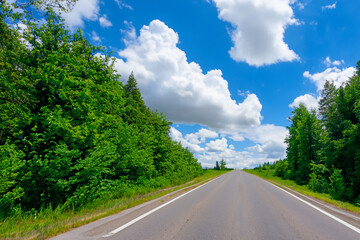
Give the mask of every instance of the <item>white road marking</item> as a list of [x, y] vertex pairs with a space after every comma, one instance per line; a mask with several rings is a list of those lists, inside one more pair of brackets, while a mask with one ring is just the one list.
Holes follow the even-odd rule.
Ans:
[[149, 215], [155, 212], [169, 204], [190, 193], [203, 186], [219, 178], [216, 178], [212, 180], [193, 189], [179, 196], [152, 210], [136, 218], [129, 222], [114, 230], [107, 234], [102, 236], [104, 238], [109, 237], [121, 231], [135, 223]]
[[331, 214], [323, 210], [308, 202], [287, 191], [267, 181], [265, 181], [277, 188], [285, 192], [290, 195], [306, 204], [311, 207], [317, 210], [331, 218], [342, 224], [360, 234], [360, 229], [346, 222]]

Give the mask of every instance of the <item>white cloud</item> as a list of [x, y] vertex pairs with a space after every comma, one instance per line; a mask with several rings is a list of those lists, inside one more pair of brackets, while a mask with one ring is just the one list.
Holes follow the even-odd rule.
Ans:
[[309, 94], [305, 94], [305, 95], [300, 96], [295, 99], [289, 106], [289, 107], [294, 108], [299, 107], [302, 102], [309, 111], [313, 110], [317, 110], [319, 106], [318, 102], [319, 100], [319, 99], [314, 97], [314, 96]]
[[242, 103], [238, 103], [232, 99], [228, 87], [228, 83], [222, 76], [221, 70], [212, 70], [204, 74], [200, 66], [194, 62], [189, 63], [184, 52], [176, 46], [179, 41], [178, 34], [159, 20], [154, 20], [149, 25], [142, 28], [138, 37], [129, 42], [126, 48], [118, 53], [122, 59], [117, 59], [115, 66], [119, 73], [126, 78], [133, 70], [139, 87], [146, 103], [150, 108], [164, 113], [171, 121], [183, 123], [195, 123], [207, 126], [214, 130], [241, 131], [260, 124], [261, 116], [260, 112], [262, 107], [259, 100], [255, 94], [249, 94]]
[[247, 150], [252, 151], [263, 154], [265, 158], [276, 158], [274, 159], [284, 158], [285, 156], [286, 145], [284, 141], [289, 131], [284, 127], [280, 126], [276, 126], [272, 124], [266, 124], [249, 129], [245, 135], [245, 137], [256, 143], [256, 145], [247, 149]]
[[306, 3], [303, 3], [296, 0], [290, 0], [289, 4], [292, 5], [294, 5], [298, 7], [298, 9], [303, 10], [305, 7]]
[[103, 15], [103, 16], [99, 18], [99, 22], [102, 27], [111, 27], [112, 25], [111, 20], [110, 22], [107, 18], [107, 15]]
[[223, 139], [218, 139], [210, 142], [206, 144], [206, 150], [209, 152], [224, 152], [228, 148], [227, 139], [225, 138], [221, 138]]
[[83, 27], [84, 25], [84, 20], [96, 21], [98, 18], [100, 8], [99, 7], [99, 0], [78, 0], [75, 5], [72, 11], [66, 12], [61, 12], [61, 14], [64, 18], [66, 23], [67, 24], [72, 27]]
[[199, 132], [188, 134], [185, 137], [185, 139], [189, 141], [190, 143], [197, 144], [205, 142], [207, 138], [216, 138], [218, 137], [218, 133], [214, 131], [203, 128], [198, 131]]
[[126, 8], [132, 10], [133, 10], [132, 6], [131, 6], [123, 1], [121, 0], [115, 0], [115, 1], [119, 7], [121, 9]]
[[334, 3], [330, 5], [323, 6], [322, 9], [323, 11], [327, 9], [335, 9], [336, 7], [337, 2]]
[[336, 67], [331, 67], [333, 68], [328, 68], [323, 72], [312, 74], [311, 75], [309, 71], [305, 71], [303, 74], [304, 77], [309, 79], [314, 83], [316, 84], [318, 93], [319, 92], [321, 92], [326, 81], [326, 80], [331, 81], [333, 81], [336, 87], [338, 87], [349, 80], [349, 78], [353, 77], [356, 72], [356, 70], [354, 67], [344, 68], [342, 70]]
[[120, 32], [124, 34], [124, 36], [123, 40], [126, 46], [130, 45], [131, 44], [136, 44], [137, 35], [136, 34], [136, 30], [132, 23], [133, 22], [124, 21], [124, 25], [125, 25], [127, 29], [121, 29]]
[[195, 153], [199, 153], [204, 151], [204, 149], [202, 148], [197, 144], [192, 143], [185, 139], [183, 137], [182, 133], [175, 128], [173, 127], [171, 127], [170, 130], [170, 136], [173, 140], [181, 143], [183, 147], [188, 148], [191, 152]]
[[[272, 125], [262, 125], [248, 130], [247, 132], [237, 133], [231, 135], [223, 133], [221, 138], [206, 142], [206, 138], [216, 138], [220, 135], [214, 131], [206, 129], [202, 129], [195, 133], [188, 134], [184, 137], [178, 130], [173, 127], [170, 129], [170, 133], [173, 140], [177, 141], [194, 153], [196, 158], [202, 163], [202, 166], [212, 168], [215, 164], [216, 161], [221, 161], [223, 158], [227, 163], [227, 167], [238, 168], [249, 168], [265, 162], [272, 162], [285, 157], [286, 144], [283, 142], [288, 132], [286, 128]], [[243, 136], [254, 142], [254, 146], [247, 148], [243, 151], [236, 150], [234, 146], [230, 144], [228, 138], [233, 139], [234, 135], [238, 137]], [[203, 139], [201, 139], [200, 135], [207, 136]], [[205, 147], [200, 147], [203, 143]]]
[[[138, 85], [146, 103], [152, 109], [157, 109], [162, 112], [171, 120], [178, 123], [194, 123], [209, 127], [184, 135], [174, 127], [169, 130], [173, 140], [177, 141], [194, 153], [204, 166], [213, 167], [216, 161], [223, 159], [227, 162], [229, 167], [244, 168], [268, 161], [274, 161], [285, 155], [284, 139], [287, 131], [285, 128], [272, 125], [259, 126], [261, 118], [261, 105], [256, 95], [245, 91], [238, 93], [243, 95], [245, 101], [238, 103], [232, 99], [228, 87], [227, 81], [222, 78], [221, 70], [212, 70], [207, 73], [203, 73], [200, 66], [196, 63], [188, 61], [185, 53], [176, 46], [179, 40], [177, 33], [160, 21], [155, 19], [149, 25], [142, 28], [138, 37], [132, 23], [127, 23], [129, 31], [123, 31], [127, 37], [125, 49], [119, 52], [121, 59], [117, 59], [115, 66], [125, 79], [132, 70], [138, 82]], [[255, 146], [244, 151], [237, 151], [233, 145], [229, 143], [230, 139], [240, 142], [246, 139], [253, 141]]]
[[91, 39], [96, 42], [101, 42], [101, 39], [95, 31], [92, 31]]
[[300, 59], [294, 51], [289, 49], [288, 45], [284, 41], [284, 33], [287, 26], [292, 25], [297, 25], [301, 24], [298, 20], [294, 18], [292, 9], [289, 0], [275, 0], [271, 1], [267, 0], [243, 0], [239, 1], [229, 0], [213, 0], [216, 4], [219, 14], [219, 18], [232, 24], [235, 29], [231, 32], [231, 36], [234, 46], [229, 50], [230, 55], [235, 61], [248, 63], [249, 65], [260, 66], [273, 64], [279, 62], [291, 61]]
[[237, 151], [229, 147], [225, 151], [219, 152], [209, 152], [200, 154], [196, 154], [197, 159], [200, 161], [203, 167], [213, 168], [215, 166], [215, 162], [218, 161], [225, 160], [227, 167], [239, 169], [247, 168], [251, 168], [257, 166], [266, 162], [273, 162], [280, 159], [278, 158], [268, 158], [263, 154], [259, 154], [253, 151]]
[[344, 60], [336, 60], [332, 61], [329, 56], [327, 57], [326, 58], [323, 63], [328, 67], [333, 66], [339, 66], [345, 63]]
[[302, 10], [305, 8], [305, 5], [302, 3], [298, 3], [298, 7], [301, 11]]
[[238, 133], [234, 133], [230, 135], [229, 138], [233, 140], [233, 141], [242, 142], [245, 140], [244, 136], [242, 134]]

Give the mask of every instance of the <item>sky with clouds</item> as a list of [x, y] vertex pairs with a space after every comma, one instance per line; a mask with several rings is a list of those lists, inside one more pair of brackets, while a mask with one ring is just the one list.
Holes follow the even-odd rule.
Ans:
[[360, 1], [310, 0], [162, 0], [146, 1], [132, 0], [78, 0], [73, 10], [62, 15], [71, 29], [81, 28], [92, 44], [101, 45], [112, 51], [116, 59], [115, 68], [121, 75], [120, 81], [125, 81], [133, 71], [146, 104], [152, 109], [164, 113], [173, 123], [170, 130], [171, 137], [193, 152], [204, 167], [213, 167], [216, 161], [224, 159], [229, 167], [240, 168], [250, 168], [264, 162], [275, 161], [286, 157], [284, 140], [288, 133], [286, 126], [290, 124], [287, 119], [293, 109], [303, 103], [310, 109], [316, 109], [325, 80], [333, 80], [336, 86], [342, 86], [355, 72], [355, 67], [358, 60], [360, 31], [356, 24], [360, 21]]

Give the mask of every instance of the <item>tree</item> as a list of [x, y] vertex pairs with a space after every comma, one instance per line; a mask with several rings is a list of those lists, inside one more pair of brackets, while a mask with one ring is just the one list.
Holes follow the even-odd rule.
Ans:
[[334, 106], [336, 100], [337, 94], [337, 90], [334, 84], [334, 82], [326, 81], [324, 85], [324, 87], [321, 93], [321, 98], [319, 101], [319, 113], [323, 121], [327, 121], [329, 112]]
[[226, 168], [226, 162], [222, 159], [220, 163], [220, 168], [221, 170], [225, 170]]
[[218, 161], [217, 160], [214, 168], [214, 170], [220, 170], [221, 169]]
[[189, 151], [170, 139], [169, 135], [170, 123], [161, 113], [153, 112], [145, 105], [133, 74], [125, 85], [118, 81], [119, 77], [113, 67], [113, 59], [100, 47], [91, 45], [80, 30], [72, 33], [66, 28], [63, 19], [49, 8], [45, 16], [46, 23], [41, 25], [34, 21], [32, 17], [26, 14], [21, 20], [28, 27], [22, 33], [11, 27], [19, 21], [19, 16], [10, 6], [2, 1], [0, 6], [2, 14], [0, 16], [0, 90], [0, 220], [16, 211], [35, 211], [50, 206], [54, 208], [60, 205], [75, 209], [96, 199], [120, 195], [126, 189], [135, 189], [137, 185], [151, 186], [155, 183], [155, 187], [185, 182], [197, 176], [202, 170], [201, 166]]
[[347, 190], [352, 197], [347, 197], [350, 199], [356, 198], [360, 193], [360, 142], [360, 116], [359, 112], [360, 106], [360, 77], [356, 74], [343, 86], [339, 88], [333, 107], [329, 108], [328, 118], [325, 124], [328, 134], [328, 139], [327, 143], [324, 147], [326, 150], [326, 167], [334, 167], [341, 170], [346, 183], [349, 185]]
[[16, 0], [14, 3], [15, 6], [19, 8], [26, 9], [32, 8], [36, 8], [45, 10], [49, 8], [58, 9], [61, 11], [66, 11], [64, 12], [70, 11], [72, 10], [78, 0], [34, 0], [22, 1]]
[[311, 168], [310, 163], [312, 162], [319, 163], [321, 159], [319, 154], [321, 147], [321, 142], [322, 128], [320, 122], [316, 117], [316, 113], [314, 110], [310, 113], [302, 103], [300, 106], [294, 110], [290, 119], [292, 126], [288, 127], [289, 131], [289, 135], [286, 139], [286, 143], [288, 144], [287, 151], [287, 157], [289, 165], [290, 173], [290, 177], [296, 181], [301, 184], [305, 184], [308, 182]]

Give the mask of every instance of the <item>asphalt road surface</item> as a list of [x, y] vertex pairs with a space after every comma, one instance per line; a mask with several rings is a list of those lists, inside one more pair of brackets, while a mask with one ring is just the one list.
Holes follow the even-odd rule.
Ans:
[[187, 240], [236, 239], [253, 240], [264, 239], [284, 240], [296, 239], [353, 240], [360, 239], [360, 231], [357, 227], [351, 228], [312, 207], [275, 186], [255, 176], [236, 170], [226, 174], [181, 196], [183, 192], [154, 201], [103, 219], [58, 236], [52, 239], [95, 239], [112, 240], [116, 239], [133, 240], [146, 240], [179, 239]]

